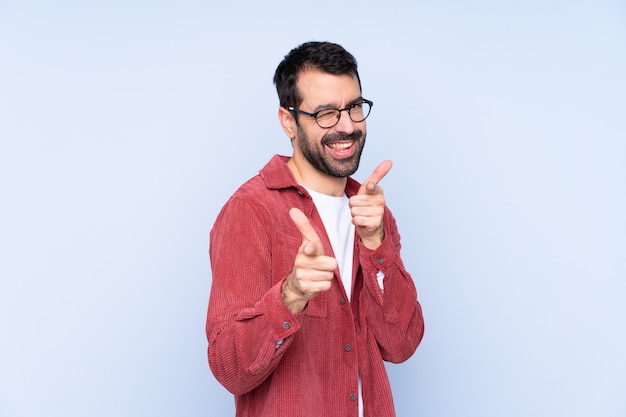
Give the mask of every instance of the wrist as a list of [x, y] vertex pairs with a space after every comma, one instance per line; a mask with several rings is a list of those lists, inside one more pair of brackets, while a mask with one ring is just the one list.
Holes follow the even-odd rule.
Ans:
[[373, 250], [377, 249], [382, 243], [384, 239], [384, 231], [379, 234], [374, 235], [369, 237], [361, 237], [361, 241], [364, 246], [368, 249]]
[[295, 314], [299, 313], [303, 311], [307, 304], [307, 299], [301, 296], [298, 296], [291, 288], [290, 284], [289, 279], [285, 279], [281, 287], [281, 297], [284, 304], [291, 313]]

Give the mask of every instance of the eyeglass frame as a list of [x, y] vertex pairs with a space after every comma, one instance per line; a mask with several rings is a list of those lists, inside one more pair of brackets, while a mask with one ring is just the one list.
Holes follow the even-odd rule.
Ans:
[[[341, 112], [346, 111], [350, 119], [355, 123], [359, 123], [367, 119], [370, 113], [373, 106], [373, 101], [362, 98], [359, 102], [352, 104], [345, 108], [341, 109], [326, 108], [313, 113], [310, 113], [299, 109], [292, 106], [287, 107], [287, 110], [314, 118], [317, 125], [321, 128], [325, 129], [329, 129], [335, 126], [339, 123], [341, 116]], [[338, 114], [336, 122], [332, 125], [327, 127], [320, 125], [316, 117], [322, 112], [328, 111], [330, 110], [337, 110]], [[363, 103], [367, 103], [370, 108], [368, 114], [361, 120], [357, 121], [353, 120], [349, 111], [356, 106]]]

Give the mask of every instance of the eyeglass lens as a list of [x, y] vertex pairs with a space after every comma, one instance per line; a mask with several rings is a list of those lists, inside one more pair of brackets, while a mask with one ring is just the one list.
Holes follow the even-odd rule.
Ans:
[[[338, 124], [340, 117], [340, 110], [336, 109], [329, 109], [329, 110], [318, 113], [315, 121], [322, 127], [328, 128]], [[371, 105], [367, 102], [363, 102], [354, 105], [346, 109], [352, 122], [362, 122], [369, 114]]]

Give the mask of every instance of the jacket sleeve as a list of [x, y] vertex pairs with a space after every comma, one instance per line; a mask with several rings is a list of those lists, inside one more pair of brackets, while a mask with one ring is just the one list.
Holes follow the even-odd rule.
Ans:
[[[414, 353], [422, 339], [424, 331], [424, 324], [421, 307], [417, 299], [417, 293], [412, 278], [405, 268], [400, 255], [400, 239], [395, 220], [390, 212], [386, 207], [384, 217], [385, 237], [380, 247], [374, 250], [368, 249], [359, 242], [360, 264], [363, 270], [364, 288], [361, 300], [369, 331], [373, 333], [384, 360], [396, 363], [404, 362]], [[383, 291], [379, 286], [377, 280], [378, 271], [384, 272]]]
[[234, 395], [242, 395], [257, 387], [272, 373], [293, 340], [293, 335], [300, 327], [296, 316], [287, 309], [281, 299], [281, 282], [272, 285], [272, 261], [270, 247], [267, 214], [257, 208], [251, 203], [238, 198], [231, 198], [220, 212], [211, 232], [209, 253], [212, 271], [212, 281], [206, 327], [208, 342], [208, 359], [210, 367], [217, 380]]

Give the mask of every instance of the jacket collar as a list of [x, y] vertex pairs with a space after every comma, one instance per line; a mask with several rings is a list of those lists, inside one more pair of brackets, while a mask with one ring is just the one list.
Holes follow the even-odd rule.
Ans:
[[[287, 165], [290, 158], [291, 157], [279, 155], [274, 155], [266, 165], [261, 169], [259, 173], [265, 184], [268, 189], [281, 189], [293, 187], [299, 190], [306, 192], [304, 188], [297, 183], [293, 174]], [[349, 176], [346, 185], [346, 193], [349, 197], [356, 194], [360, 188], [360, 184]]]

